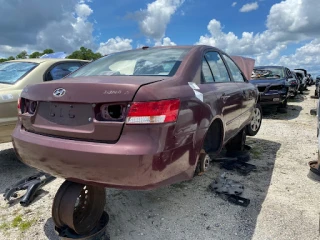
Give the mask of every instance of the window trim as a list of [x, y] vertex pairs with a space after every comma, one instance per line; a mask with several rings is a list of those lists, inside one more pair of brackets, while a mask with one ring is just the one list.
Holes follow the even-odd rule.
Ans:
[[[62, 61], [60, 62], [56, 62], [54, 63], [44, 72], [43, 77], [43, 82], [49, 82], [54, 80], [46, 80], [47, 76], [52, 69], [58, 65], [66, 63], [79, 63], [80, 65], [80, 66], [77, 70], [73, 71], [75, 72], [79, 69], [83, 67], [85, 65], [91, 62], [86, 63], [88, 62], [76, 61]], [[65, 77], [62, 78], [68, 77], [67, 76], [72, 73], [67, 74]]]
[[225, 56], [227, 56], [236, 66], [240, 72], [242, 76], [244, 79], [243, 83], [250, 83], [249, 82], [249, 81], [244, 74], [240, 68], [236, 63], [231, 57], [224, 53], [222, 53], [224, 62], [225, 62], [225, 64], [227, 67], [229, 74], [232, 79], [233, 82], [238, 83], [242, 83], [242, 82], [235, 81], [233, 77], [232, 73], [229, 66], [226, 61]]
[[[201, 84], [211, 84], [228, 83], [234, 83], [233, 78], [230, 77], [229, 69], [227, 67], [223, 57], [222, 56], [221, 52], [217, 51], [218, 50], [208, 49], [210, 50], [207, 50], [203, 53], [203, 57], [201, 59]], [[216, 82], [216, 81], [212, 72], [212, 70], [205, 55], [210, 52], [214, 52], [218, 54], [222, 60], [224, 64], [228, 74], [230, 81], [226, 82]], [[214, 80], [214, 82], [204, 82], [204, 77], [202, 69], [202, 66], [203, 58], [205, 59], [208, 65], [211, 72], [212, 76]]]

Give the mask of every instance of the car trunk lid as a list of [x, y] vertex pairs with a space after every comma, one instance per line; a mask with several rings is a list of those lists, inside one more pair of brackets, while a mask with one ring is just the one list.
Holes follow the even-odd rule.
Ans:
[[[37, 108], [34, 114], [25, 114], [21, 115], [22, 123], [23, 127], [28, 131], [39, 134], [52, 136], [69, 139], [74, 139], [90, 141], [113, 142], [118, 140], [122, 131], [124, 124], [127, 105], [132, 102], [136, 93], [141, 86], [162, 80], [164, 78], [154, 77], [104, 76], [98, 77], [85, 77], [63, 80], [26, 87], [23, 91], [21, 96], [22, 98], [38, 102]], [[109, 119], [102, 119], [101, 109], [105, 106]], [[59, 96], [54, 96], [54, 92], [58, 89], [65, 92]], [[114, 119], [113, 114], [119, 114]], [[109, 106], [116, 106], [110, 108]]]

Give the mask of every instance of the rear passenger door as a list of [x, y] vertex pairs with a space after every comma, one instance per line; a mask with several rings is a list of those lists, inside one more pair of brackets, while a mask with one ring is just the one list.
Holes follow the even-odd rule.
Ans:
[[240, 94], [242, 99], [240, 123], [240, 127], [244, 127], [251, 119], [253, 110], [254, 109], [256, 100], [254, 87], [248, 82], [239, 68], [234, 62], [231, 58], [224, 54], [223, 55], [223, 56], [228, 67], [231, 75], [234, 81], [237, 85], [238, 86], [239, 96]]
[[45, 79], [43, 80], [48, 81], [57, 80], [62, 78], [75, 71], [83, 65], [83, 63], [81, 62], [63, 62], [55, 64], [49, 68], [45, 75]]
[[224, 121], [225, 126], [225, 141], [229, 140], [232, 137], [237, 133], [239, 126], [239, 117], [241, 114], [240, 106], [241, 104], [241, 94], [239, 94], [238, 88], [237, 84], [232, 81], [230, 77], [226, 67], [219, 53], [215, 51], [210, 51], [205, 54], [203, 61], [203, 70], [204, 78], [203, 76], [204, 84], [211, 85], [207, 88], [211, 90], [204, 96], [205, 100], [214, 98], [215, 102], [210, 102], [210, 106], [212, 106], [212, 109], [220, 109], [221, 113], [220, 113]]

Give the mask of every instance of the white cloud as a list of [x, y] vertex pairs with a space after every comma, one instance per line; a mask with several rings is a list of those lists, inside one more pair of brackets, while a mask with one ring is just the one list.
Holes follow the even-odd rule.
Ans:
[[235, 7], [237, 4], [237, 2], [233, 2], [232, 5], [232, 7]]
[[[272, 6], [267, 17], [266, 26], [266, 31], [254, 33], [252, 32], [244, 32], [239, 36], [232, 32], [224, 32], [220, 22], [216, 19], [212, 19], [207, 26], [208, 33], [199, 37], [199, 41], [195, 44], [202, 44], [215, 46], [233, 55], [240, 55], [249, 56], [255, 58], [257, 65], [264, 64], [289, 64], [294, 62], [302, 66], [304, 61], [309, 64], [316, 63], [320, 54], [313, 56], [311, 53], [317, 53], [316, 47], [320, 47], [318, 43], [314, 39], [320, 38], [320, 15], [317, 14], [317, 9], [320, 9], [320, 0], [286, 0]], [[288, 44], [295, 44], [308, 40], [313, 42], [301, 48], [293, 55], [286, 56], [281, 58], [282, 51], [287, 48]]]
[[131, 39], [127, 39], [121, 38], [117, 36], [116, 38], [112, 38], [108, 40], [108, 41], [104, 43], [100, 43], [100, 46], [97, 51], [104, 55], [109, 54], [115, 52], [123, 51], [132, 49], [132, 44], [131, 46], [132, 41]]
[[170, 38], [169, 37], [165, 37], [161, 40], [163, 41], [159, 41], [155, 42], [155, 46], [174, 46], [177, 44], [173, 42], [172, 42]]
[[[8, 16], [0, 22], [0, 28], [2, 32], [0, 39], [0, 44], [1, 54], [4, 56], [16, 55], [22, 50], [26, 50], [30, 53], [35, 50], [41, 51], [46, 48], [51, 48], [57, 51], [62, 51], [70, 53], [82, 46], [94, 48], [93, 28], [93, 24], [87, 19], [93, 12], [89, 5], [84, 0], [78, 1], [74, 1], [57, 0], [53, 2], [42, 1], [35, 3], [28, 1], [10, 1], [0, 0], [1, 7], [0, 14]], [[10, 15], [6, 14], [10, 11]]]
[[87, 4], [81, 3], [79, 4], [77, 4], [75, 8], [76, 14], [81, 18], [86, 18], [93, 13], [93, 11]]
[[147, 37], [155, 39], [156, 41], [160, 41], [165, 35], [166, 28], [170, 21], [172, 16], [182, 4], [183, 4], [184, 0], [157, 0], [147, 5], [147, 9], [141, 10], [134, 15], [138, 19], [141, 32]]
[[290, 55], [285, 55], [280, 58], [279, 63], [280, 65], [284, 65], [290, 67], [291, 69], [298, 68], [305, 68], [309, 71], [312, 72], [316, 72], [318, 75], [320, 71], [320, 41], [319, 39], [315, 39], [301, 47], [297, 49], [296, 50], [294, 54]]
[[252, 11], [257, 10], [259, 6], [257, 2], [252, 2], [254, 3], [250, 3], [243, 5], [239, 11], [242, 12], [248, 12]]

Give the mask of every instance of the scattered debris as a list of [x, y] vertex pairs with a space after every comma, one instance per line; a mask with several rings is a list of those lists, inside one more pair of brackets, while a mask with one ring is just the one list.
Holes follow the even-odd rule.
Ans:
[[210, 189], [216, 192], [219, 196], [228, 201], [231, 203], [242, 206], [246, 207], [249, 205], [250, 201], [249, 199], [243, 198], [238, 195], [241, 195], [244, 189], [244, 186], [238, 182], [231, 180], [226, 178], [226, 173], [223, 173], [218, 180], [216, 180], [212, 183], [210, 185]]
[[241, 184], [232, 180], [227, 179], [224, 174], [217, 180], [216, 180], [210, 185], [211, 189], [218, 193], [227, 194], [231, 195], [232, 194], [239, 195], [243, 192], [244, 188], [245, 187]]
[[41, 172], [23, 179], [18, 182], [9, 188], [6, 189], [4, 195], [4, 199], [10, 203], [13, 199], [17, 199], [18, 195], [17, 192], [22, 190], [26, 190], [25, 194], [23, 196], [19, 197], [21, 205], [26, 207], [27, 206], [33, 201], [36, 194], [39, 189], [40, 189], [46, 184], [54, 180], [56, 178], [46, 173]]

